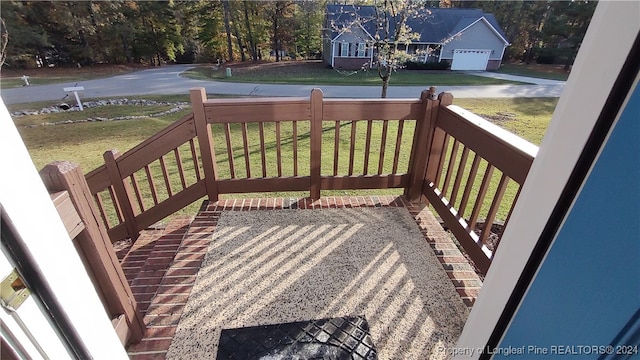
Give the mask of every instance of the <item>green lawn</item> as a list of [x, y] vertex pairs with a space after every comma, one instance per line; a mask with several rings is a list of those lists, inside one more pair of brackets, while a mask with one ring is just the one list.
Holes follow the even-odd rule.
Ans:
[[[79, 163], [85, 173], [103, 164], [102, 154], [109, 149], [117, 149], [122, 153], [131, 148], [189, 112], [187, 108], [179, 113], [158, 117], [131, 120], [104, 122], [90, 122], [49, 126], [24, 127], [24, 125], [52, 122], [52, 115], [24, 116], [15, 121], [37, 168], [55, 160], [67, 160]], [[476, 113], [495, 118], [497, 123], [536, 144], [540, 143], [557, 102], [555, 98], [524, 99], [458, 99], [453, 102]], [[88, 112], [72, 112], [55, 115], [56, 120], [81, 120], [91, 116], [113, 117], [113, 114], [149, 114], [163, 110], [163, 106], [132, 107], [124, 106], [107, 106], [94, 109], [90, 116]], [[303, 175], [309, 172], [309, 131], [307, 123], [298, 122], [298, 173]], [[325, 122], [322, 173], [327, 176], [333, 173], [334, 135], [334, 122]], [[282, 125], [282, 171], [285, 176], [293, 174], [292, 129], [290, 122]], [[230, 174], [227, 151], [223, 146], [225, 139], [223, 129], [214, 125], [214, 142], [220, 175], [227, 178]], [[253, 176], [260, 176], [262, 172], [259, 145], [259, 133], [255, 124], [249, 124], [249, 135], [251, 172]], [[234, 124], [232, 131], [233, 158], [237, 177], [246, 176], [241, 132], [238, 126]], [[340, 157], [338, 166], [339, 174], [346, 174], [348, 169], [349, 143], [351, 124], [347, 122], [340, 122], [341, 137], [339, 151]], [[265, 124], [265, 140], [267, 151], [268, 176], [276, 175], [275, 133], [273, 124]], [[363, 171], [365, 122], [358, 122], [354, 169], [356, 174]], [[413, 130], [413, 122], [405, 122], [399, 171], [406, 171]], [[378, 155], [374, 149], [380, 149], [381, 122], [374, 122], [371, 150], [372, 154], [369, 160], [369, 173], [377, 172]], [[397, 122], [390, 122], [386, 146], [387, 152], [385, 159], [383, 173], [390, 172], [397, 129]], [[187, 182], [192, 184], [195, 180], [188, 148], [184, 147], [180, 150], [188, 177]], [[299, 193], [235, 194], [226, 197], [308, 196], [308, 191]], [[322, 195], [339, 195], [362, 194], [362, 191], [326, 191]], [[366, 192], [376, 194], [401, 194], [401, 189], [386, 190], [371, 190]], [[146, 99], [185, 101], [185, 97], [153, 96]], [[152, 166], [156, 184], [163, 184], [158, 164]], [[180, 214], [194, 214], [199, 206], [199, 202], [182, 210]], [[177, 173], [177, 168], [169, 161], [169, 173]], [[180, 189], [180, 181], [174, 177], [171, 185]], [[515, 196], [515, 190], [507, 190], [506, 198]], [[507, 209], [499, 213], [499, 218], [503, 220], [506, 215]], [[30, 104], [31, 108], [39, 108], [42, 104]], [[163, 186], [158, 186], [160, 191], [166, 196]], [[150, 191], [142, 189], [147, 196]], [[13, 105], [13, 110], [21, 106]]]
[[[96, 78], [96, 77], [88, 75], [77, 75], [61, 76], [45, 76], [30, 76], [28, 80], [29, 80], [30, 85], [43, 85], [88, 80]], [[19, 77], [3, 77], [0, 81], [0, 88], [6, 89], [11, 88], [20, 87], [24, 86], [24, 81]]]
[[568, 80], [569, 72], [563, 70], [563, 66], [559, 65], [529, 64], [508, 64], [503, 64], [497, 72], [500, 73], [538, 78], [564, 81]]
[[24, 86], [24, 81], [20, 78], [24, 75], [29, 76], [29, 81], [31, 85], [42, 85], [67, 82], [74, 82], [99, 78], [113, 76], [140, 69], [140, 66], [126, 65], [97, 65], [78, 68], [76, 67], [58, 67], [48, 68], [26, 69], [22, 70], [16, 69], [4, 69], [0, 75], [0, 88], [5, 89]]
[[[381, 86], [381, 81], [375, 70], [354, 72], [333, 70], [323, 66], [311, 66], [289, 65], [291, 66], [255, 67], [246, 67], [232, 68], [232, 76], [227, 78], [224, 66], [216, 70], [211, 67], [198, 67], [189, 70], [182, 75], [196, 79], [235, 82], [283, 84], [330, 85], [362, 85]], [[463, 74], [447, 71], [433, 71], [401, 70], [392, 74], [389, 84], [393, 86], [398, 85], [423, 85], [428, 84], [432, 86], [459, 85], [486, 85], [509, 84], [525, 84], [523, 83], [510, 81]]]

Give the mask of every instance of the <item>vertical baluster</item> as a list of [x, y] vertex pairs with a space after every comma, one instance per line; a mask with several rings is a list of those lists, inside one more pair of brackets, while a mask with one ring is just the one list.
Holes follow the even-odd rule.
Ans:
[[372, 124], [372, 120], [368, 120], [367, 123], [367, 127], [365, 141], [364, 163], [363, 174], [366, 175], [368, 174], [369, 159], [371, 140]]
[[448, 147], [448, 145], [450, 137], [448, 134], [445, 134], [444, 137], [442, 149], [439, 160], [438, 164], [436, 177], [434, 183], [436, 187], [440, 187], [440, 180], [443, 170], [445, 160]]
[[149, 185], [153, 201], [154, 201], [154, 205], [157, 205], [159, 203], [158, 199], [157, 192], [151, 169], [150, 169], [149, 165], [145, 165], [145, 171]]
[[310, 98], [310, 195], [311, 199], [316, 200], [320, 199], [321, 189], [321, 174], [322, 152], [322, 123], [324, 115], [323, 114], [323, 92], [319, 89], [313, 89]]
[[168, 197], [174, 196], [173, 195], [172, 187], [171, 185], [168, 171], [164, 160], [164, 156], [161, 156], [159, 159], [163, 176], [164, 181], [168, 195]]
[[108, 229], [112, 228], [112, 227], [111, 223], [106, 215], [102, 198], [99, 193], [97, 194], [93, 194], [94, 198], [95, 201], [98, 206], [98, 209], [103, 221]]
[[462, 154], [456, 175], [452, 192], [450, 199], [451, 204], [455, 204], [460, 185], [466, 165], [469, 153], [469, 149], [465, 146], [463, 150]]
[[[522, 187], [520, 184], [512, 203], [511, 204], [510, 209], [504, 223], [503, 230], [507, 225], [510, 219], [512, 213], [519, 197]], [[499, 236], [496, 242], [494, 250], [494, 254], [498, 247], [502, 238], [504, 231], [502, 231]]]
[[118, 202], [115, 195], [114, 191], [113, 186], [109, 186], [108, 189], [109, 194], [112, 202], [113, 203], [117, 218], [119, 223], [122, 223], [123, 221], [122, 211]]
[[242, 131], [243, 143], [244, 153], [246, 172], [246, 176], [247, 178], [251, 178], [250, 160], [249, 155], [248, 141], [247, 130], [247, 123], [242, 123]]
[[335, 125], [334, 146], [334, 150], [333, 171], [333, 175], [336, 176], [338, 172], [339, 157], [339, 153], [340, 129], [340, 122], [336, 120]]
[[199, 163], [197, 153], [195, 147], [195, 143], [193, 139], [192, 138], [189, 142], [192, 158], [193, 163], [194, 165], [194, 169], [197, 181], [201, 181], [201, 176]]
[[442, 188], [442, 193], [445, 197], [446, 195], [451, 178], [452, 173], [455, 166], [455, 163], [457, 156], [459, 145], [460, 144], [458, 140], [454, 138], [454, 142], [453, 147], [451, 152], [447, 169], [446, 174]]
[[174, 150], [175, 160], [176, 158], [176, 163], [181, 182], [182, 188], [182, 190], [186, 189], [187, 185], [184, 172], [183, 165], [180, 153], [179, 148], [175, 148]]
[[473, 185], [475, 181], [481, 158], [476, 154], [474, 152], [474, 158], [467, 180], [461, 201], [460, 205], [458, 209], [458, 213], [461, 218], [464, 218], [465, 211]]
[[282, 166], [281, 145], [281, 134], [280, 121], [276, 121], [276, 145], [277, 167], [277, 171], [278, 177], [282, 177]]
[[381, 143], [379, 157], [378, 169], [377, 173], [378, 175], [382, 174], [384, 162], [385, 152], [386, 143], [388, 127], [388, 120], [384, 120], [383, 122], [383, 126], [381, 138]]
[[264, 126], [263, 122], [259, 122], [259, 131], [261, 160], [262, 173], [262, 177], [267, 177], [266, 154], [265, 141], [264, 130]]
[[392, 174], [396, 174], [398, 169], [399, 156], [402, 142], [403, 130], [404, 124], [404, 120], [399, 120], [398, 125], [397, 135], [395, 147], [393, 165], [392, 170]]
[[293, 148], [293, 170], [294, 176], [298, 176], [298, 154], [297, 143], [298, 139], [297, 130], [297, 121], [293, 121], [292, 124], [292, 132], [293, 142], [292, 140]]
[[141, 194], [139, 190], [139, 186], [137, 180], [135, 176], [135, 173], [134, 173], [130, 175], [130, 178], [134, 192], [137, 202], [139, 206], [140, 212], [144, 212], [145, 210], [144, 204], [143, 201]]
[[229, 122], [224, 124], [224, 129], [226, 141], [227, 152], [230, 171], [230, 176], [232, 179], [236, 177], [235, 172], [234, 159], [233, 150], [230, 131], [230, 126]]
[[503, 174], [502, 175], [499, 184], [490, 207], [487, 216], [480, 239], [480, 242], [485, 245], [489, 235], [490, 235], [492, 226], [494, 221], [507, 186], [508, 184], [509, 178]]
[[490, 184], [494, 168], [489, 162], [487, 165], [483, 179], [480, 188], [479, 192], [477, 196], [469, 223], [470, 229], [473, 230], [477, 222], [484, 200], [487, 191]]
[[354, 155], [356, 139], [356, 131], [357, 123], [355, 120], [351, 122], [351, 131], [350, 146], [349, 165], [348, 174], [349, 176], [353, 175], [354, 161]]

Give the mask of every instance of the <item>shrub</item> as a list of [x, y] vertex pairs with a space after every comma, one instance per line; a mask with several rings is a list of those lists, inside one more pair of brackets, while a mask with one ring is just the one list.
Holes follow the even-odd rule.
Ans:
[[429, 62], [425, 63], [419, 62], [409, 61], [405, 63], [405, 68], [409, 70], [447, 70], [449, 67], [449, 63], [445, 61], [437, 62]]

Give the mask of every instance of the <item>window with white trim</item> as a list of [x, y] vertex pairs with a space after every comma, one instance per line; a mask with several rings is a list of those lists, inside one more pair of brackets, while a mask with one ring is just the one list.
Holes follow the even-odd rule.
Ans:
[[344, 57], [348, 57], [349, 55], [349, 43], [340, 43], [340, 56]]
[[357, 57], [366, 57], [366, 44], [364, 43], [358, 43], [357, 46]]

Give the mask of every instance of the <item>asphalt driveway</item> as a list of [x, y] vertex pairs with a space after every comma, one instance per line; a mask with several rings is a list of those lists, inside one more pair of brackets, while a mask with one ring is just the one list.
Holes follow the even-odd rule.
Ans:
[[[151, 94], [187, 94], [191, 87], [204, 87], [209, 94], [272, 96], [308, 96], [313, 88], [322, 88], [325, 97], [334, 98], [376, 98], [380, 96], [380, 86], [295, 85], [235, 83], [189, 79], [179, 75], [195, 65], [170, 65], [159, 68], [144, 70], [106, 78], [77, 82], [86, 89], [80, 93], [81, 98], [110, 97], [118, 97]], [[538, 84], [532, 85], [496, 85], [474, 86], [439, 86], [437, 92], [451, 92], [456, 98], [503, 98], [526, 97], [560, 97], [565, 82], [517, 77], [512, 79]], [[76, 82], [6, 89], [2, 90], [0, 94], [5, 104], [24, 103], [24, 102], [61, 100], [67, 95], [62, 88], [76, 85]], [[422, 86], [389, 86], [388, 98], [418, 98], [422, 90], [432, 85], [426, 84]], [[479, 72], [472, 75], [492, 76], [492, 73]]]

